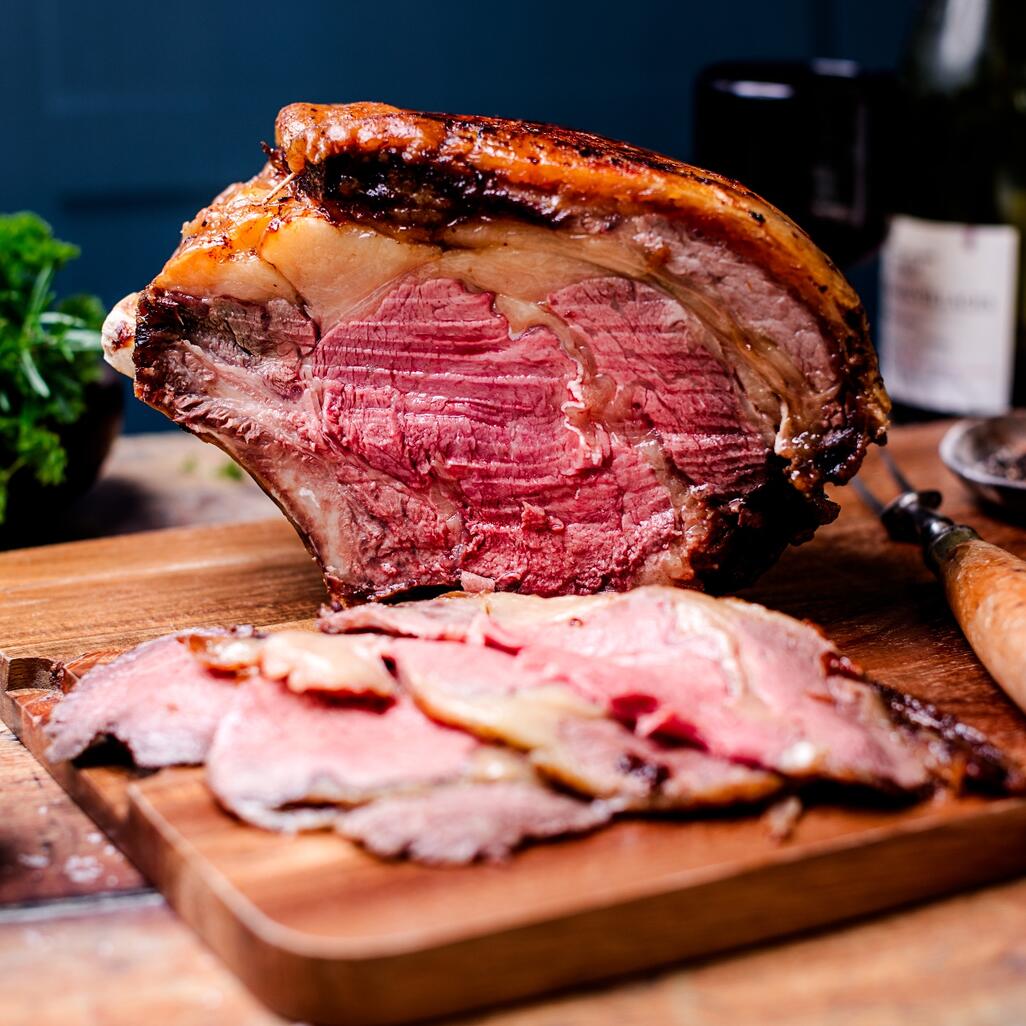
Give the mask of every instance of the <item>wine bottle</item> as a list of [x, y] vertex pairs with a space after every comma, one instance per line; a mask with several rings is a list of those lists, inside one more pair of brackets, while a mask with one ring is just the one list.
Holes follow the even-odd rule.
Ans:
[[884, 380], [895, 403], [896, 420], [948, 414], [996, 414], [1026, 400], [1026, 281], [1022, 240], [1026, 231], [1026, 4], [1021, 0], [928, 0], [919, 12], [899, 79], [890, 228], [882, 253], [882, 316], [880, 343]]
[[844, 271], [878, 250], [886, 231], [885, 211], [879, 195], [879, 163], [888, 158], [881, 144], [882, 112], [892, 105], [890, 76], [867, 71], [849, 60], [817, 59], [809, 61], [723, 61], [705, 67], [696, 80], [694, 95], [694, 162], [743, 182], [792, 217]]

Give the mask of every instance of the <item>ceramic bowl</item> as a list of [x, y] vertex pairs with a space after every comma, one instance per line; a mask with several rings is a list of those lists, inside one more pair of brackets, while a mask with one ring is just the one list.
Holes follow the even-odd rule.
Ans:
[[939, 451], [943, 462], [982, 503], [997, 507], [1018, 519], [1026, 519], [1026, 480], [1016, 480], [1000, 475], [987, 465], [987, 459], [1006, 446], [1026, 454], [1026, 411], [1018, 411], [1006, 415], [961, 421], [952, 426], [942, 439]]

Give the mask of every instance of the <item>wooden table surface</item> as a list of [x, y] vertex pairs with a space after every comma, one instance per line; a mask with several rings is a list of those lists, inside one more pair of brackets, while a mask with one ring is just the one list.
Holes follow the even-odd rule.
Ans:
[[[893, 1024], [1016, 1026], [1026, 1021], [1026, 879], [858, 924], [616, 984], [461, 1019], [462, 1026], [823, 1026], [887, 1026]], [[280, 1026], [282, 1020], [261, 1008], [176, 917], [9, 733], [0, 730], [0, 1025], [5, 1026], [140, 1026]], [[121, 438], [99, 486], [68, 516], [67, 538], [180, 524], [253, 519], [273, 514], [273, 506], [252, 483], [232, 475], [222, 454], [183, 434]], [[937, 427], [914, 428], [919, 443], [933, 440]], [[938, 484], [955, 487], [938, 469]]]

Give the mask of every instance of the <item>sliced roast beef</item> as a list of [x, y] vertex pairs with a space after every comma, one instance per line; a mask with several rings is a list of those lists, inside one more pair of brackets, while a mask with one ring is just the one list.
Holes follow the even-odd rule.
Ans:
[[486, 784], [452, 784], [438, 787], [423, 795], [403, 795], [385, 798], [341, 815], [336, 830], [382, 857], [407, 856], [428, 864], [466, 864], [476, 859], [501, 860], [527, 840], [545, 839], [590, 831], [608, 821], [611, 807], [605, 802], [584, 802], [528, 782], [506, 782]]
[[732, 806], [761, 801], [781, 788], [783, 781], [775, 774], [715, 756], [697, 748], [639, 736], [612, 720], [604, 718], [591, 720], [569, 719], [558, 724], [558, 744], [532, 752], [532, 762], [547, 775], [585, 793], [608, 797], [635, 811], [695, 809]]
[[[414, 638], [451, 639], [432, 643], [467, 649], [449, 661], [466, 666], [458, 686], [426, 673], [409, 681], [423, 705], [448, 722], [474, 724], [481, 708], [496, 716], [493, 694], [562, 688], [605, 711], [644, 737], [668, 738], [700, 746], [713, 755], [798, 779], [816, 777], [913, 792], [945, 778], [999, 788], [1021, 784], [1020, 775], [973, 731], [908, 711], [919, 704], [870, 683], [817, 629], [754, 604], [650, 586], [626, 594], [546, 599], [516, 595], [446, 597], [426, 602], [359, 608], [327, 614], [322, 625], [328, 631], [374, 629]], [[403, 645], [390, 649], [403, 675]], [[487, 670], [474, 674], [476, 660], [487, 660]]]
[[292, 694], [283, 684], [255, 677], [240, 686], [237, 700], [221, 723], [207, 759], [207, 781], [220, 803], [243, 819], [263, 828], [289, 832], [335, 826], [339, 832], [383, 856], [407, 855], [428, 863], [466, 864], [479, 858], [501, 859], [528, 840], [582, 832], [606, 823], [618, 806], [602, 802], [587, 802], [546, 788], [523, 757], [507, 749], [480, 743], [465, 732], [433, 723], [403, 695], [385, 709], [338, 704], [320, 696]]
[[115, 738], [128, 748], [137, 766], [151, 768], [179, 764], [202, 764], [221, 718], [236, 696], [235, 679], [215, 675], [192, 657], [184, 636], [172, 635], [147, 642], [85, 673], [70, 692], [59, 701], [45, 729], [50, 741], [47, 757], [54, 762], [74, 758], [96, 742], [107, 737]]
[[[780, 777], [686, 747], [668, 745], [635, 735], [607, 716], [601, 706], [586, 701], [562, 685], [513, 688], [505, 654], [496, 650], [360, 634], [329, 635], [287, 630], [262, 639], [244, 639], [245, 647], [231, 638], [196, 638], [192, 651], [205, 665], [286, 682], [290, 690], [319, 696], [377, 698], [408, 694], [435, 720], [461, 727], [484, 741], [498, 740], [529, 754], [530, 763], [548, 777], [582, 794], [613, 801], [618, 809], [686, 808], [758, 800], [780, 788]], [[383, 706], [358, 707], [354, 716], [342, 716], [343, 706], [312, 703], [299, 708], [271, 689], [244, 692], [222, 730], [233, 735], [226, 749], [252, 766], [261, 765], [256, 751], [306, 744], [307, 756], [322, 767], [328, 764], [314, 723], [332, 731], [331, 720], [356, 730], [362, 722], [377, 723], [358, 714]], [[318, 820], [318, 812], [292, 810], [271, 814], [279, 822]], [[260, 783], [274, 793], [281, 788], [273, 772], [265, 771]], [[241, 778], [231, 767], [218, 775], [229, 781]], [[386, 663], [398, 674], [404, 689], [399, 692]], [[217, 743], [209, 765], [220, 762], [221, 745]], [[280, 731], [298, 739], [284, 744]], [[318, 709], [335, 710], [321, 719]], [[351, 754], [343, 751], [336, 757], [347, 761]], [[254, 814], [239, 813], [255, 822]], [[266, 798], [256, 805], [266, 809]]]
[[858, 298], [832, 265], [786, 217], [738, 184], [629, 146], [546, 126], [494, 119], [418, 114], [376, 104], [321, 107], [299, 103], [280, 112], [270, 163], [255, 179], [229, 188], [185, 227], [181, 245], [154, 282], [112, 311], [104, 336], [109, 361], [135, 378], [136, 395], [235, 457], [279, 503], [321, 563], [332, 598], [346, 603], [428, 585], [582, 595], [654, 582], [724, 590], [750, 577], [836, 512], [822, 486], [852, 476], [867, 445], [883, 436], [887, 406]]
[[284, 832], [331, 827], [377, 854], [452, 864], [503, 857], [523, 842], [589, 830], [622, 813], [744, 805], [819, 779], [867, 785], [920, 798], [940, 783], [1002, 792], [1023, 790], [1022, 772], [974, 731], [907, 695], [871, 683], [814, 628], [752, 604], [654, 585], [624, 594], [543, 598], [513, 594], [457, 595], [422, 602], [367, 606], [324, 613], [321, 634], [291, 631], [266, 636], [245, 628], [167, 636], [89, 669], [57, 706], [49, 724], [51, 759], [70, 759], [104, 736], [124, 741], [140, 767], [206, 762], [208, 785], [223, 806], [251, 824]]
[[547, 775], [585, 794], [612, 800], [632, 809], [685, 808], [759, 800], [779, 789], [782, 780], [777, 775], [741, 765], [691, 747], [673, 746], [632, 734], [625, 726], [606, 717], [605, 704], [583, 698], [579, 691], [559, 682], [521, 674], [515, 657], [502, 650], [453, 642], [398, 639], [386, 650], [403, 686], [433, 718], [465, 728], [482, 738], [496, 738], [530, 753], [532, 763]]
[[396, 687], [394, 679], [382, 661], [385, 644], [378, 639], [348, 638], [350, 644], [342, 651], [327, 638], [308, 631], [290, 631], [270, 635], [261, 655], [261, 673], [271, 680], [283, 680], [291, 690], [297, 692], [316, 691], [383, 699], [395, 696]]
[[[458, 780], [473, 774], [474, 767], [491, 754], [466, 732], [434, 724], [403, 697], [384, 709], [335, 703], [317, 696], [292, 694], [285, 685], [257, 676], [240, 685], [238, 699], [220, 724], [207, 760], [208, 783], [220, 802], [245, 820], [275, 829], [307, 829], [333, 822], [338, 806], [362, 804], [395, 791], [424, 789], [434, 783]], [[519, 772], [519, 760], [510, 763]]]
[[[458, 864], [480, 858], [501, 859], [526, 841], [592, 830], [626, 807], [626, 802], [589, 801], [548, 788], [524, 755], [428, 719], [405, 694], [398, 693], [380, 657], [392, 639], [330, 636], [291, 631], [263, 637], [243, 627], [231, 632], [203, 632], [169, 636], [149, 642], [89, 671], [58, 704], [49, 724], [51, 760], [72, 758], [108, 735], [125, 743], [138, 766], [149, 768], [206, 762], [208, 785], [221, 804], [245, 821], [267, 829], [291, 832], [337, 826], [340, 832], [381, 855], [407, 854], [424, 862]], [[378, 673], [393, 684], [385, 695]], [[280, 679], [263, 676], [262, 667], [267, 665]]]
[[257, 635], [247, 631], [241, 637], [237, 629], [229, 635], [190, 635], [187, 641], [194, 656], [203, 666], [219, 672], [239, 674], [259, 674], [268, 679], [284, 681], [291, 690], [300, 693], [309, 691], [364, 698], [369, 700], [390, 698], [396, 691], [395, 681], [381, 659], [388, 642], [381, 638], [354, 636], [335, 638], [309, 631], [293, 630]]

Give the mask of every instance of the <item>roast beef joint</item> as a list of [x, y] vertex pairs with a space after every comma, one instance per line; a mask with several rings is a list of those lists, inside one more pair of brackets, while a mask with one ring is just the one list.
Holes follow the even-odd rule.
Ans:
[[560, 595], [625, 589], [653, 582], [724, 591], [750, 579], [836, 512], [822, 488], [853, 475], [869, 443], [882, 440], [888, 408], [858, 298], [831, 263], [787, 217], [736, 183], [630, 146], [554, 127], [488, 118], [419, 114], [377, 104], [295, 105], [281, 111], [267, 166], [251, 181], [231, 186], [184, 227], [181, 244], [151, 285], [120, 302], [104, 326], [107, 359], [135, 380], [136, 395], [235, 458], [281, 506], [320, 563], [332, 599], [345, 605], [428, 586]]

